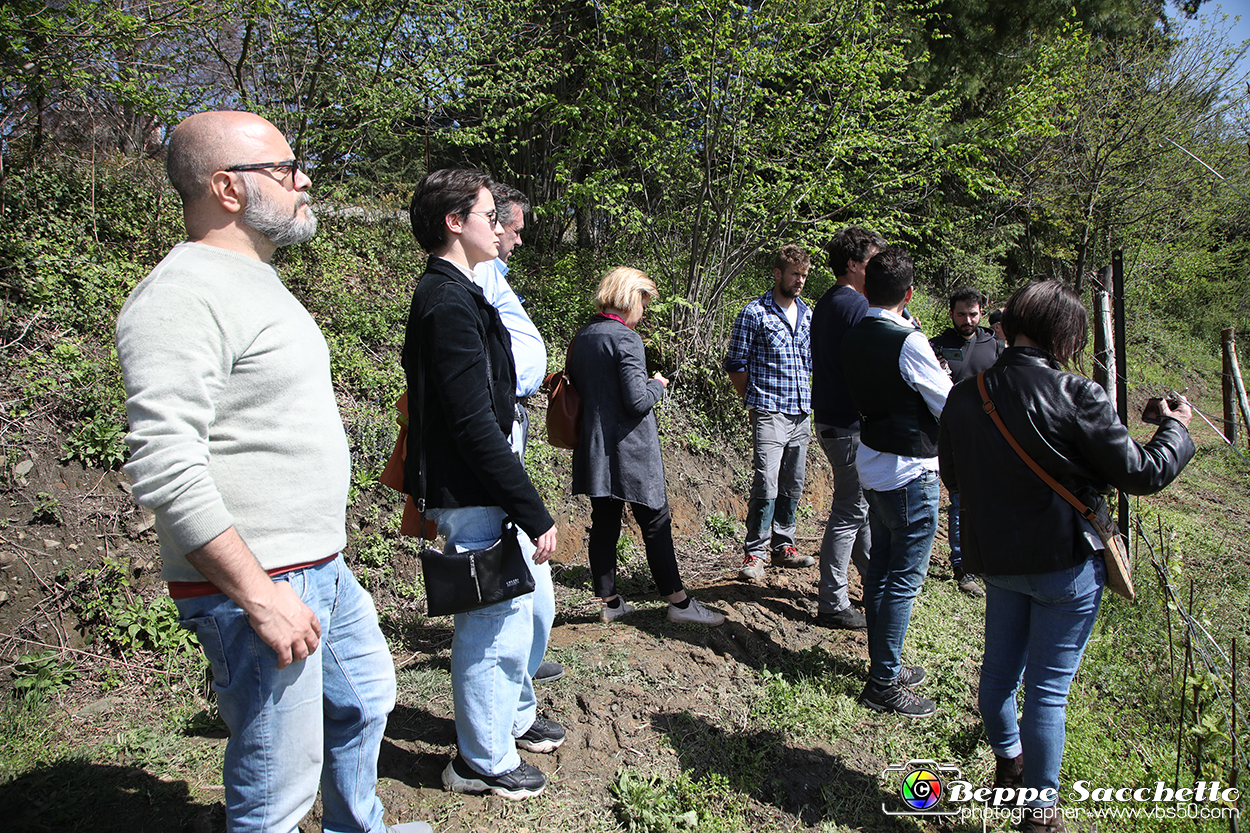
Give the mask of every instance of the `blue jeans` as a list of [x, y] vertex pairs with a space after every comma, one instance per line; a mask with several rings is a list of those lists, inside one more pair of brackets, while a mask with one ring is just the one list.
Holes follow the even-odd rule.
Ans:
[[[1095, 556], [1074, 567], [1053, 572], [1018, 575], [986, 575], [986, 637], [979, 689], [979, 706], [991, 748], [999, 756], [1009, 758], [1024, 753], [1023, 786], [1035, 789], [1059, 789], [1058, 779], [1064, 748], [1067, 695], [1089, 639], [1099, 606], [1105, 578], [1103, 558]], [[1016, 692], [1023, 678], [1025, 697], [1022, 720], [1017, 723]], [[1035, 801], [1033, 806], [1046, 806], [1055, 802]]]
[[814, 427], [819, 443], [833, 470], [834, 494], [819, 553], [820, 577], [818, 593], [818, 607], [820, 613], [835, 613], [851, 606], [847, 590], [849, 564], [853, 561], [862, 579], [867, 575], [871, 535], [868, 519], [868, 506], [859, 482], [856, 458], [861, 433], [855, 428], [844, 428], [817, 423]]
[[748, 503], [747, 532], [744, 548], [746, 554], [764, 558], [769, 550], [776, 551], [794, 544], [796, 513], [804, 484], [807, 449], [810, 437], [810, 422], [807, 414], [793, 415], [752, 409], [751, 414], [753, 445], [753, 479]]
[[[531, 676], [541, 662], [546, 646], [546, 634], [540, 639], [535, 621], [554, 617], [554, 598], [549, 564], [535, 565], [531, 559], [536, 549], [526, 534], [518, 529], [518, 537], [537, 587], [534, 592], [481, 609], [454, 615], [451, 668], [458, 750], [472, 768], [485, 775], [502, 775], [515, 769], [521, 762], [513, 740], [529, 729], [536, 717], [536, 703]], [[498, 540], [505, 513], [500, 507], [462, 507], [427, 510], [446, 538], [446, 549], [456, 547], [461, 551], [485, 548]]]
[[[528, 672], [531, 678], [543, 660], [555, 616], [555, 602], [551, 574], [550, 561], [538, 566], [532, 563], [532, 556], [535, 548], [530, 540], [522, 534], [520, 538], [523, 551], [530, 560], [529, 565], [536, 582], [536, 590], [534, 596], [534, 623], [533, 640]], [[518, 418], [514, 421], [510, 441], [513, 450], [518, 456], [523, 467], [525, 467], [525, 452], [528, 442], [530, 420], [527, 410], [518, 401], [516, 408]]]
[[230, 730], [223, 769], [229, 831], [292, 833], [312, 805], [320, 782], [324, 809], [323, 828], [334, 833], [379, 833], [384, 830], [383, 807], [376, 794], [378, 753], [396, 694], [394, 666], [370, 595], [358, 584], [340, 556], [320, 565], [279, 575], [316, 614], [323, 630], [320, 645], [310, 657], [278, 670], [276, 654], [256, 635], [243, 611], [223, 594], [176, 601], [183, 626], [195, 633], [211, 666], [220, 714]]
[[948, 537], [950, 553], [950, 562], [954, 570], [958, 571], [962, 569], [962, 564], [960, 542], [960, 524], [959, 520], [960, 502], [958, 493], [953, 491], [950, 495], [950, 505], [948, 511]]
[[901, 654], [914, 600], [926, 576], [938, 520], [939, 485], [937, 472], [928, 471], [902, 487], [888, 491], [863, 490], [869, 506], [871, 546], [865, 595], [866, 615], [869, 639], [870, 679], [880, 685], [891, 684], [901, 673]]

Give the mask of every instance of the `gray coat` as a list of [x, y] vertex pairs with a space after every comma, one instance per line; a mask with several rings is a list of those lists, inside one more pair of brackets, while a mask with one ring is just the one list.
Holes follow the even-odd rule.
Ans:
[[573, 493], [597, 497], [610, 497], [659, 509], [666, 504], [665, 482], [658, 433], [653, 407], [663, 397], [664, 385], [647, 376], [643, 343], [637, 334], [616, 320], [596, 315], [575, 337], [570, 350], [567, 371], [582, 400], [583, 412], [580, 440], [573, 457]]

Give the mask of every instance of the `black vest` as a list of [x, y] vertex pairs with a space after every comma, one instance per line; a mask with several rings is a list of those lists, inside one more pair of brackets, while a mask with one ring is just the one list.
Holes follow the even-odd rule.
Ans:
[[904, 341], [917, 330], [881, 318], [866, 317], [846, 332], [842, 346], [842, 363], [851, 396], [861, 416], [861, 442], [874, 450], [915, 458], [929, 458], [937, 456], [938, 421], [929, 410], [921, 394], [906, 383], [899, 372], [899, 360]]

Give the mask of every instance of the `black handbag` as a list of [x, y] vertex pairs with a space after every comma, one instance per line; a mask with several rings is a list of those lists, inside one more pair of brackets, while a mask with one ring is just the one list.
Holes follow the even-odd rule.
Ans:
[[533, 592], [535, 588], [535, 582], [522, 551], [515, 526], [508, 518], [502, 524], [500, 539], [487, 548], [465, 552], [445, 551], [427, 548], [420, 555], [426, 591], [428, 616], [438, 616], [468, 612]]

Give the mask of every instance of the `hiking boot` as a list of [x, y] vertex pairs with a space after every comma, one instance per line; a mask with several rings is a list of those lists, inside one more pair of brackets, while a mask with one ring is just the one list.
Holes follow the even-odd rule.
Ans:
[[532, 682], [553, 682], [562, 678], [565, 673], [564, 667], [559, 663], [548, 661], [542, 661], [532, 678]]
[[489, 776], [478, 773], [459, 755], [447, 765], [442, 774], [442, 782], [445, 788], [453, 792], [466, 793], [490, 792], [498, 796], [511, 800], [520, 800], [541, 794], [546, 786], [547, 778], [541, 771], [523, 761], [513, 771], [497, 776]]
[[524, 734], [516, 738], [515, 742], [518, 747], [534, 753], [548, 753], [553, 751], [563, 744], [566, 734], [564, 728], [557, 722], [539, 717], [535, 719], [532, 725]]
[[710, 627], [720, 626], [725, 620], [724, 615], [705, 606], [690, 597], [688, 606], [684, 609], [672, 604], [669, 605], [667, 615], [668, 621], [675, 623], [684, 623], [706, 625]]
[[620, 605], [614, 608], [606, 604], [601, 607], [600, 618], [602, 623], [607, 624], [628, 614], [634, 612], [635, 607], [626, 602], [623, 598], [619, 597]]
[[983, 598], [985, 594], [984, 590], [978, 585], [973, 575], [964, 572], [962, 569], [956, 568], [954, 571], [954, 579], [960, 591], [974, 598]]
[[911, 688], [917, 686], [926, 679], [927, 674], [924, 668], [920, 666], [911, 666], [903, 665], [899, 675], [895, 682], [900, 685]]
[[1017, 828], [1022, 833], [1067, 833], [1067, 829], [1062, 815], [1057, 805], [1051, 807], [1041, 808], [1027, 808], [1021, 821]]
[[886, 686], [881, 686], [870, 680], [866, 685], [859, 699], [860, 704], [875, 711], [891, 713], [914, 718], [930, 717], [935, 714], [936, 708], [933, 701], [919, 697], [908, 688], [896, 682]]
[[766, 562], [763, 558], [749, 554], [744, 557], [743, 563], [739, 571], [739, 577], [744, 580], [760, 582], [764, 580]]
[[795, 546], [790, 545], [786, 545], [779, 550], [775, 551], [773, 561], [782, 566], [790, 568], [802, 568], [811, 566], [815, 564], [815, 559], [809, 555], [800, 554]]
[[817, 625], [833, 629], [866, 630], [867, 626], [865, 614], [849, 606], [842, 610], [830, 613], [818, 612], [816, 619]]
[[1022, 770], [1023, 762], [1022, 753], [1012, 758], [1006, 758], [995, 755], [995, 770], [993, 788], [1018, 788], [1022, 786]]

